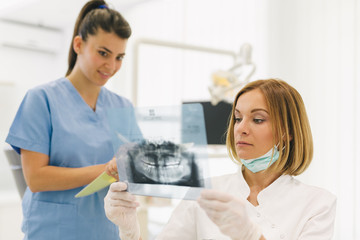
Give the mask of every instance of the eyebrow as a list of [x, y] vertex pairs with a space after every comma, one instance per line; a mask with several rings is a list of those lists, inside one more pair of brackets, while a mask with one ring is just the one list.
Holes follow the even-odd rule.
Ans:
[[[252, 113], [260, 111], [267, 112], [265, 113], [269, 114], [267, 110], [260, 108], [254, 108], [256, 109], [252, 109], [251, 112]], [[235, 112], [241, 113], [240, 112], [238, 109], [235, 109]]]
[[[112, 53], [112, 51], [107, 48], [103, 46], [101, 46], [99, 47], [110, 53], [111, 55]], [[124, 53], [120, 53], [119, 56], [123, 56], [126, 54]]]
[[103, 46], [100, 46], [100, 48], [101, 48], [108, 52], [112, 54], [112, 51], [107, 48]]
[[268, 111], [264, 109], [258, 108], [254, 109], [250, 112], [252, 113], [260, 111], [264, 111], [264, 112], [268, 113]]

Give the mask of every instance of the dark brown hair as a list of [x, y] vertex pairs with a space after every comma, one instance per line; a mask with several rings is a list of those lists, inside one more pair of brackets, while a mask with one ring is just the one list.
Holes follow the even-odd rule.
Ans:
[[68, 58], [68, 69], [65, 76], [67, 76], [71, 73], [76, 62], [77, 55], [73, 48], [73, 42], [75, 37], [79, 35], [86, 42], [88, 35], [96, 35], [99, 28], [106, 32], [110, 33], [114, 33], [121, 38], [128, 39], [131, 35], [131, 29], [128, 23], [118, 11], [109, 8], [105, 1], [99, 0], [91, 0], [84, 5], [79, 14], [75, 25], [72, 40], [70, 46]]

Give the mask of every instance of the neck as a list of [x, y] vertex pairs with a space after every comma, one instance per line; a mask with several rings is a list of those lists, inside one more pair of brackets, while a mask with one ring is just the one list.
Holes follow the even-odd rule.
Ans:
[[101, 89], [102, 88], [98, 86], [89, 81], [84, 75], [80, 74], [76, 74], [74, 70], [70, 75], [66, 76], [73, 85], [85, 102], [95, 111], [97, 99], [99, 95]]
[[260, 191], [266, 188], [278, 178], [281, 176], [281, 173], [273, 173], [268, 170], [263, 171], [255, 173], [252, 172], [245, 167], [244, 168], [244, 165], [242, 169], [244, 178], [250, 188], [255, 188], [259, 190]]

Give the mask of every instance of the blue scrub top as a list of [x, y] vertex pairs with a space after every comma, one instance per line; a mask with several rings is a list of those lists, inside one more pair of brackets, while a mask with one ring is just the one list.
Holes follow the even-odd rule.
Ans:
[[[17, 151], [24, 149], [49, 155], [49, 165], [55, 166], [76, 168], [105, 163], [112, 159], [114, 154], [110, 131], [108, 126], [106, 108], [132, 107], [131, 103], [126, 99], [117, 95], [102, 87], [97, 102], [95, 112], [88, 106], [69, 80], [64, 77], [55, 81], [37, 87], [28, 91], [19, 108], [6, 140]], [[22, 229], [25, 234], [25, 239], [48, 240], [96, 239], [119, 240], [118, 228], [106, 218], [104, 210], [104, 198], [107, 192], [108, 188], [86, 197], [74, 199], [74, 195], [80, 191], [83, 187], [64, 191], [53, 191], [32, 193], [27, 187], [23, 200], [23, 222]], [[136, 129], [133, 125], [128, 127], [129, 131]], [[130, 124], [128, 120], [125, 124]]]

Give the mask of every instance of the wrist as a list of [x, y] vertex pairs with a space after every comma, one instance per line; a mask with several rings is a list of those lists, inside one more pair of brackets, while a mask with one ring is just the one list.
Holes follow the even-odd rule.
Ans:
[[121, 229], [119, 226], [120, 238], [123, 240], [137, 240], [141, 239], [140, 228], [139, 223], [137, 220], [136, 222], [133, 227], [132, 227], [129, 229]]

